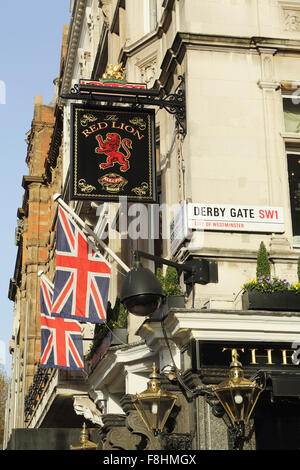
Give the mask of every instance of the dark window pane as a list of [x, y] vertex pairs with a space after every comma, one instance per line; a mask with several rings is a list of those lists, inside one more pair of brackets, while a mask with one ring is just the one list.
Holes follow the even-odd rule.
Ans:
[[300, 108], [299, 97], [295, 97], [295, 99], [294, 100], [290, 98], [283, 98], [283, 109], [284, 113], [285, 131], [288, 132], [299, 133], [300, 131]]
[[300, 236], [300, 154], [287, 154], [288, 164], [289, 184], [290, 190], [291, 212], [293, 231], [294, 236]]

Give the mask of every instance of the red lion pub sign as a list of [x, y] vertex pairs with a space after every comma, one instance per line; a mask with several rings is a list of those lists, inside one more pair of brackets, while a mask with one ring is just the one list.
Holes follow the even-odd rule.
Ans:
[[89, 200], [118, 201], [120, 197], [126, 196], [129, 202], [135, 202], [156, 203], [155, 130], [154, 109], [134, 109], [125, 107], [113, 108], [71, 104], [71, 160], [70, 197], [74, 200]]

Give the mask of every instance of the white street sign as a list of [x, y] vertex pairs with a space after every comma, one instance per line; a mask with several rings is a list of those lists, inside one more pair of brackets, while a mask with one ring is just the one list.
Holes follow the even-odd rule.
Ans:
[[187, 207], [187, 225], [189, 229], [229, 231], [267, 232], [276, 233], [281, 233], [285, 232], [284, 221], [283, 207], [258, 206], [238, 205], [211, 204], [189, 203]]

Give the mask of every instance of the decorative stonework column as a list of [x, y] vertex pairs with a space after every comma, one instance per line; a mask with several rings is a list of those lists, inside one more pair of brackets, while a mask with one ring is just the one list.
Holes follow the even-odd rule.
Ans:
[[[274, 57], [277, 51], [276, 49], [259, 48], [261, 60], [261, 79], [258, 84], [262, 91], [263, 95], [264, 118], [265, 132], [265, 154], [267, 171], [268, 189], [268, 204], [271, 206], [280, 206], [289, 207], [288, 194], [283, 188], [287, 184], [285, 174], [285, 154], [282, 146], [279, 141], [281, 128], [280, 127], [280, 117], [279, 100], [277, 94], [280, 87], [280, 83], [276, 81], [274, 70]], [[279, 235], [274, 235], [271, 239], [270, 249], [272, 252], [281, 251], [290, 251], [290, 245], [286, 237]]]
[[267, 168], [268, 184], [268, 205], [276, 205], [281, 203], [282, 197], [278, 183], [279, 173], [279, 163], [278, 165], [279, 155], [278, 148], [275, 136], [277, 131], [279, 132], [276, 116], [278, 115], [276, 107], [276, 91], [281, 85], [275, 80], [274, 73], [274, 56], [276, 53], [276, 49], [263, 49], [259, 49], [261, 60], [261, 80], [257, 83], [262, 90], [263, 94], [264, 120], [265, 128], [265, 151]]

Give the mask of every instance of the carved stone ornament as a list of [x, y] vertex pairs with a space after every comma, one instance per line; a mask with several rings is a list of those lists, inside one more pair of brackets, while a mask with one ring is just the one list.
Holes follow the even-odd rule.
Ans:
[[111, 23], [111, 0], [99, 0], [99, 8], [103, 9], [102, 10], [104, 22], [106, 24], [107, 28], [109, 28]]
[[286, 31], [300, 31], [300, 6], [299, 2], [282, 0], [278, 2], [282, 12], [282, 16], [283, 28]]
[[112, 428], [106, 436], [105, 441], [103, 445], [103, 450], [137, 450], [137, 447], [141, 439], [137, 436], [133, 436], [127, 428]]
[[285, 30], [290, 31], [300, 31], [300, 13], [299, 11], [291, 10], [284, 10], [284, 22]]
[[92, 40], [92, 36], [94, 28], [94, 18], [93, 16], [91, 7], [87, 7], [86, 10], [86, 19], [87, 29], [90, 42]]
[[77, 395], [79, 396], [74, 396], [73, 406], [75, 411], [77, 415], [82, 415], [86, 419], [97, 425], [102, 426], [103, 424], [100, 411], [97, 408], [95, 404], [88, 396], [84, 395]]
[[138, 64], [139, 70], [140, 68], [140, 78], [142, 83], [146, 83], [150, 89], [152, 86], [157, 74], [157, 60], [156, 56], [154, 56], [145, 61], [142, 63]]
[[142, 420], [137, 411], [132, 410], [129, 413], [126, 420], [126, 423], [130, 430], [132, 435], [136, 437], [136, 436], [140, 436], [140, 440], [144, 443], [143, 450], [160, 450], [162, 449], [160, 441], [152, 432], [148, 430]]
[[155, 437], [153, 433], [147, 429], [141, 418], [132, 403], [130, 395], [125, 395], [121, 400], [121, 405], [126, 414], [127, 415], [103, 415], [103, 421], [104, 425], [101, 430], [101, 436], [103, 444], [103, 450], [162, 450], [161, 444], [159, 439]]

